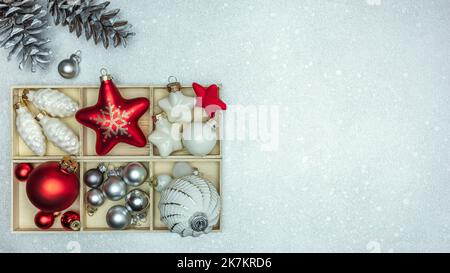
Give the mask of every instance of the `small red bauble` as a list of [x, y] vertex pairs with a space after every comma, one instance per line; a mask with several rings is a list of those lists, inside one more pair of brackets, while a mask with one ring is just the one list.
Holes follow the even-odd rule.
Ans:
[[64, 213], [61, 218], [61, 224], [64, 229], [69, 230], [77, 231], [80, 230], [80, 214], [74, 211], [68, 211]]
[[195, 93], [197, 97], [197, 106], [200, 106], [205, 109], [205, 110], [211, 118], [214, 118], [216, 111], [221, 110], [226, 110], [227, 106], [219, 97], [219, 89], [217, 85], [213, 84], [206, 88], [196, 83], [192, 84]]
[[28, 178], [30, 174], [33, 169], [33, 166], [29, 163], [21, 163], [17, 165], [15, 169], [15, 178], [20, 181], [26, 181]]
[[55, 218], [55, 214], [51, 212], [49, 212], [39, 211], [35, 216], [34, 221], [36, 226], [41, 229], [48, 229], [53, 226]]
[[101, 85], [99, 90], [98, 101], [94, 106], [89, 107], [79, 110], [76, 114], [77, 121], [83, 125], [92, 129], [96, 132], [96, 153], [101, 156], [105, 155], [116, 145], [121, 142], [140, 147], [144, 147], [147, 143], [147, 139], [139, 127], [138, 122], [139, 118], [148, 110], [150, 103], [147, 98], [136, 98], [128, 100], [123, 98], [112, 80], [112, 77], [104, 72], [101, 78]]
[[79, 180], [74, 171], [63, 167], [62, 163], [54, 162], [49, 162], [38, 165], [30, 174], [26, 187], [27, 196], [32, 204], [39, 209], [46, 212], [59, 212], [68, 208], [77, 199], [79, 192]]

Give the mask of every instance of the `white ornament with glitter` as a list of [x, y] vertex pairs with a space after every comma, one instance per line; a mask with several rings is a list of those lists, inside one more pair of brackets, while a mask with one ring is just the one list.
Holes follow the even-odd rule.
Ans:
[[49, 117], [43, 114], [44, 113], [39, 113], [36, 117], [43, 129], [44, 133], [49, 140], [56, 146], [65, 152], [72, 155], [77, 155], [79, 151], [80, 144], [77, 136], [65, 123], [60, 120], [56, 118]]
[[39, 110], [44, 111], [54, 117], [66, 117], [73, 116], [79, 109], [79, 104], [70, 97], [63, 93], [58, 90], [52, 89], [40, 89], [36, 91], [25, 90], [23, 94], [23, 98], [33, 103]]
[[40, 126], [28, 109], [23, 103], [18, 103], [15, 105], [16, 109], [16, 128], [19, 135], [28, 147], [36, 154], [40, 156], [44, 155], [46, 151], [46, 140], [44, 135]]

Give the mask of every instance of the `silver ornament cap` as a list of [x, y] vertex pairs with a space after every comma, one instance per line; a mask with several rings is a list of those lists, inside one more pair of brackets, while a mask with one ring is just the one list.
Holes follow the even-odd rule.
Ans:
[[137, 162], [132, 162], [125, 166], [122, 171], [123, 180], [129, 185], [135, 187], [139, 186], [144, 183], [145, 179], [146, 179], [148, 174], [147, 170], [141, 163]]
[[140, 213], [147, 209], [149, 205], [149, 198], [147, 194], [143, 191], [139, 189], [134, 189], [128, 193], [125, 199], [126, 201], [126, 205], [127, 209], [133, 214], [136, 213]]
[[114, 229], [121, 230], [126, 228], [131, 224], [132, 218], [131, 214], [127, 208], [121, 205], [115, 205], [109, 209], [106, 215], [106, 221], [109, 227]]
[[104, 193], [108, 199], [113, 201], [117, 201], [121, 199], [126, 196], [127, 190], [127, 184], [123, 181], [121, 177], [117, 176], [110, 176], [104, 183], [102, 188]]
[[64, 78], [69, 79], [75, 78], [79, 73], [79, 64], [81, 61], [81, 51], [78, 50], [78, 51], [71, 55], [69, 59], [65, 59], [60, 62], [58, 66], [58, 71], [60, 75]]

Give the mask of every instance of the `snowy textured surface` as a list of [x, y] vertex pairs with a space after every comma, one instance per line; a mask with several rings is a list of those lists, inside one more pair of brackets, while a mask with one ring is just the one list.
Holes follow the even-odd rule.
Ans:
[[[122, 8], [122, 18], [128, 18], [134, 24], [137, 36], [132, 39], [128, 49], [105, 50], [73, 35], [59, 27], [51, 29], [55, 61], [47, 73], [18, 72], [16, 61], [6, 62], [7, 51], [0, 50], [1, 119], [6, 126], [0, 133], [0, 178], [0, 251], [65, 252], [79, 249], [84, 252], [103, 251], [125, 252], [140, 251], [156, 252], [239, 251], [356, 251], [361, 252], [450, 251], [450, 142], [450, 1], [408, 0], [210, 1], [158, 1], [113, 1], [111, 6]], [[260, 141], [224, 141], [223, 232], [197, 238], [181, 238], [175, 234], [68, 234], [30, 235], [10, 234], [10, 163], [9, 86], [20, 84], [97, 84], [100, 67], [107, 67], [114, 75], [118, 84], [165, 83], [168, 75], [176, 75], [184, 82], [219, 82], [223, 84], [222, 98], [230, 104], [253, 105], [280, 105], [279, 148], [274, 151], [263, 151]], [[64, 81], [56, 72], [57, 62], [79, 48], [83, 51], [82, 72], [75, 81]]]

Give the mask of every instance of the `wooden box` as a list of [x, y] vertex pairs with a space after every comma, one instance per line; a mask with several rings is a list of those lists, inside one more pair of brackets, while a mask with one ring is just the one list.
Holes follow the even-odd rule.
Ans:
[[[149, 207], [146, 221], [140, 225], [131, 227], [125, 230], [117, 231], [109, 228], [106, 223], [105, 216], [108, 209], [114, 204], [124, 204], [124, 200], [114, 202], [108, 200], [92, 217], [87, 214], [84, 196], [88, 189], [84, 184], [83, 177], [84, 172], [95, 167], [100, 163], [104, 163], [119, 166], [129, 162], [141, 162], [149, 170], [149, 177], [161, 174], [170, 174], [175, 162], [184, 161], [199, 169], [203, 176], [213, 182], [221, 196], [221, 175], [222, 163], [220, 130], [222, 121], [221, 114], [217, 113], [215, 118], [218, 123], [219, 140], [211, 153], [202, 157], [190, 155], [185, 149], [176, 152], [168, 157], [164, 158], [159, 155], [158, 149], [149, 143], [145, 147], [140, 148], [120, 143], [106, 156], [98, 156], [95, 152], [95, 134], [92, 130], [79, 124], [74, 117], [70, 117], [62, 119], [80, 138], [80, 151], [75, 157], [79, 165], [78, 174], [80, 181], [80, 194], [78, 198], [68, 210], [74, 210], [80, 212], [81, 222], [81, 228], [79, 232], [104, 232], [108, 231], [123, 232], [168, 232], [167, 228], [160, 220], [158, 205], [159, 199], [159, 193], [151, 187], [149, 183], [144, 183], [139, 187], [150, 194], [151, 203]], [[78, 102], [81, 108], [93, 105], [97, 102], [99, 86], [14, 86], [11, 91], [11, 133], [12, 139], [11, 156], [12, 160], [11, 165], [12, 188], [11, 198], [12, 202], [11, 225], [12, 232], [74, 232], [63, 230], [58, 217], [51, 229], [43, 231], [34, 225], [34, 216], [38, 211], [27, 198], [26, 191], [26, 182], [20, 182], [14, 178], [14, 169], [18, 163], [31, 163], [35, 166], [48, 161], [60, 161], [65, 153], [47, 141], [47, 154], [41, 157], [34, 154], [25, 144], [19, 136], [16, 130], [15, 120], [16, 114], [13, 104], [18, 102], [20, 92], [26, 89], [35, 90], [43, 88], [49, 88], [56, 89], [68, 95]], [[157, 105], [158, 101], [169, 95], [165, 86], [118, 86], [122, 96], [128, 99], [138, 97], [147, 97], [150, 101], [150, 109], [139, 119], [139, 124], [145, 135], [149, 135], [153, 129], [152, 117], [162, 111]], [[185, 95], [194, 96], [193, 88], [189, 87], [183, 87], [182, 91]], [[214, 227], [214, 231], [221, 231], [220, 220], [219, 224]], [[31, 111], [36, 115], [37, 110], [30, 107]]]

